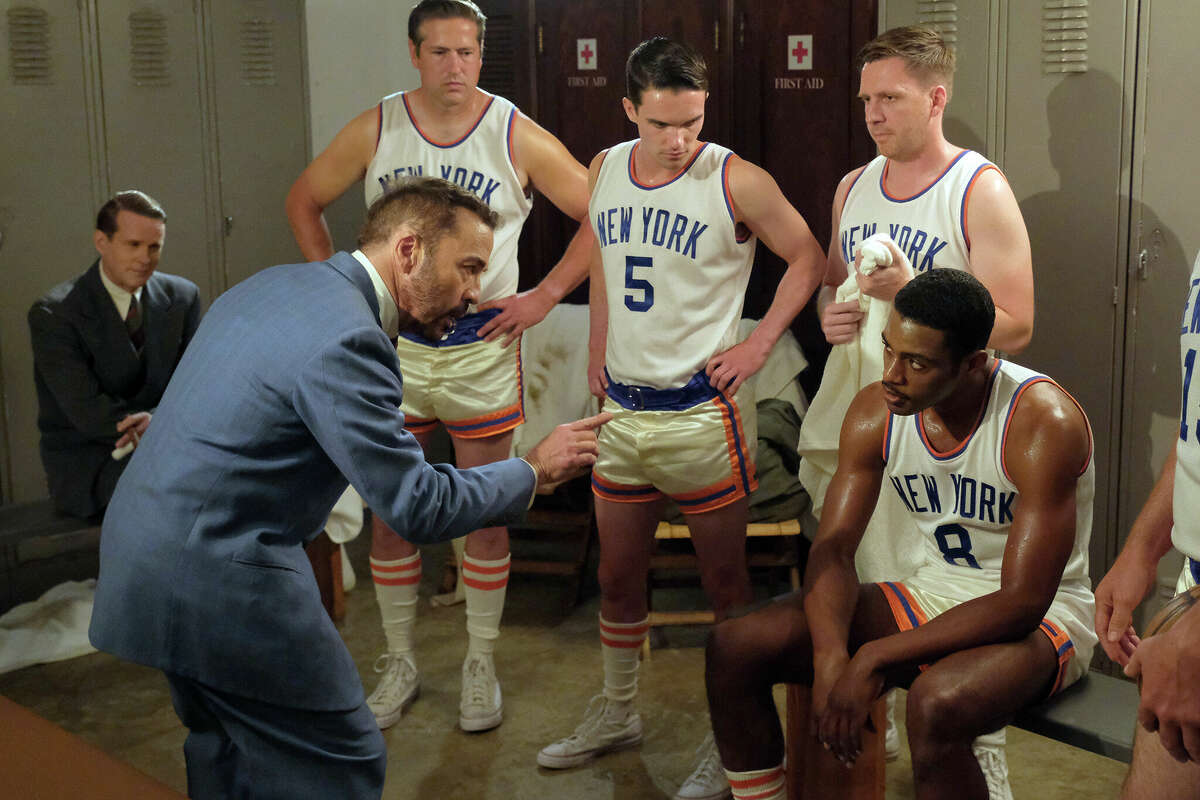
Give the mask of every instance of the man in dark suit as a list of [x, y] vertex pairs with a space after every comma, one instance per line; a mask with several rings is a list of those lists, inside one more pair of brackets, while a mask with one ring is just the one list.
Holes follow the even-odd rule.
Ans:
[[34, 374], [39, 405], [40, 450], [53, 503], [60, 512], [83, 518], [101, 515], [126, 464], [125, 455], [138, 444], [174, 370], [200, 321], [200, 303], [197, 285], [181, 277], [156, 272], [165, 237], [166, 215], [156, 201], [138, 190], [118, 192], [98, 211], [94, 242], [100, 257], [83, 275], [57, 286], [33, 304], [28, 316], [34, 354]]
[[267, 268], [215, 300], [180, 366], [108, 509], [101, 538], [101, 566], [90, 632], [96, 647], [166, 672], [177, 712], [190, 731], [185, 746], [190, 797], [379, 797], [383, 784], [386, 746], [365, 700], [354, 662], [324, 609], [303, 545], [318, 533], [348, 480], [390, 528], [416, 544], [444, 540], [521, 516], [537, 489], [579, 474], [596, 459], [595, 429], [609, 417], [603, 415], [561, 426], [527, 455], [469, 470], [428, 464], [401, 416], [402, 378], [391, 336], [417, 328], [436, 340], [478, 299], [479, 279], [490, 256], [497, 215], [473, 195], [443, 180], [418, 177], [373, 203], [354, 254], [338, 253], [326, 261]]

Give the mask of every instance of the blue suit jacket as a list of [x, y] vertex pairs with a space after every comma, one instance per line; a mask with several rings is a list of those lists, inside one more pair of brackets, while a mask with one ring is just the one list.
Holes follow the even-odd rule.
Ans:
[[443, 540], [520, 517], [531, 498], [535, 480], [531, 468], [515, 458], [469, 471], [427, 464], [415, 439], [403, 429], [401, 375], [394, 348], [380, 328], [375, 292], [363, 267], [350, 254], [338, 253], [326, 262], [280, 266], [263, 271], [228, 291], [213, 304], [175, 373], [151, 425], [118, 486], [103, 522], [100, 571], [90, 632], [93, 645], [124, 658], [185, 676], [218, 689], [284, 706], [317, 710], [341, 710], [360, 706], [364, 697], [355, 665], [324, 609], [302, 545], [317, 534], [349, 479], [376, 514], [401, 535], [417, 543]]

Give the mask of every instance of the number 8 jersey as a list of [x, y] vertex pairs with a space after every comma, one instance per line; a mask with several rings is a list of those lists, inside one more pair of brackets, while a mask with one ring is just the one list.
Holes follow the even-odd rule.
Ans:
[[[951, 452], [937, 452], [924, 434], [921, 413], [909, 416], [889, 415], [883, 453], [886, 466], [881, 490], [898, 494], [925, 540], [925, 562], [905, 584], [962, 602], [999, 589], [1004, 549], [1021, 498], [1007, 471], [1003, 454], [1009, 423], [1025, 389], [1039, 382], [1053, 382], [1046, 376], [996, 358], [987, 400], [974, 430]], [[1053, 604], [1090, 625], [1094, 606], [1087, 569], [1094, 488], [1094, 465], [1090, 455], [1076, 486], [1075, 542]]]
[[589, 213], [601, 252], [608, 307], [606, 367], [615, 382], [664, 389], [682, 387], [705, 366], [710, 357], [736, 343], [736, 333], [755, 251], [756, 239], [748, 230], [736, 230], [726, 175], [734, 153], [713, 143], [702, 144], [684, 168], [675, 176], [657, 187], [641, 183], [636, 176], [633, 158], [640, 141], [636, 140], [610, 147], [602, 163], [590, 198]]

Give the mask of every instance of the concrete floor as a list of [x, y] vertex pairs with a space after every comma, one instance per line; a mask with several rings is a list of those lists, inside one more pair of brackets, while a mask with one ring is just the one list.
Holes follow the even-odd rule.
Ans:
[[[641, 670], [639, 703], [645, 729], [644, 745], [565, 772], [537, 768], [534, 757], [540, 747], [571, 732], [602, 683], [596, 623], [599, 605], [593, 581], [585, 586], [585, 601], [568, 611], [570, 589], [563, 580], [518, 574], [512, 578], [496, 661], [504, 693], [505, 723], [494, 731], [470, 735], [456, 729], [461, 667], [465, 644], [464, 607], [431, 608], [427, 598], [434, 593], [446, 546], [427, 548], [418, 633], [418, 663], [423, 679], [420, 698], [400, 722], [385, 733], [390, 755], [384, 798], [428, 800], [446, 798], [609, 798], [625, 800], [668, 798], [693, 768], [694, 750], [704, 736], [707, 718], [703, 689], [703, 632], [697, 629], [670, 628]], [[181, 745], [186, 734], [174, 714], [162, 674], [100, 653], [63, 662], [33, 667], [0, 676], [0, 693], [180, 791], [187, 786]], [[1125, 765], [1018, 730], [1008, 729], [1011, 783], [1017, 800], [1116, 796]], [[368, 691], [374, 686], [373, 660], [382, 650], [383, 638], [367, 567], [368, 537], [361, 537], [348, 547], [361, 584], [347, 596], [347, 615], [341, 629]], [[896, 800], [914, 797], [906, 749], [887, 769], [887, 797]], [[671, 600], [676, 603], [696, 602], [697, 598], [679, 590]]]

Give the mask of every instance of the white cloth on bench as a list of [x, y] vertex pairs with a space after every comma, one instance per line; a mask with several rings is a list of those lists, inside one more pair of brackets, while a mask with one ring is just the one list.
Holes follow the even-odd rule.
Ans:
[[84, 581], [68, 581], [53, 587], [36, 600], [16, 606], [0, 617], [0, 674], [37, 664], [63, 660], [95, 652], [88, 639], [88, 628], [92, 611], [96, 579], [89, 579]]

